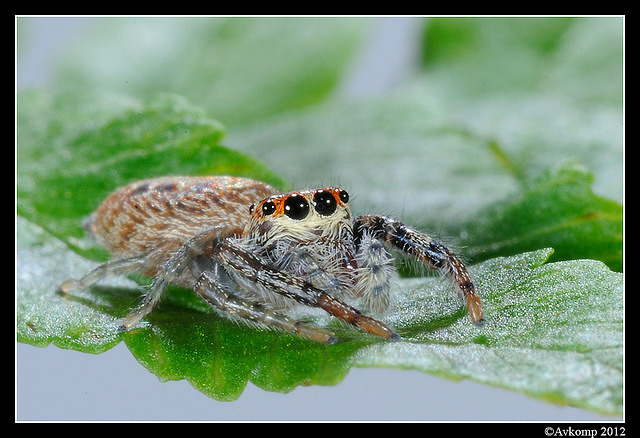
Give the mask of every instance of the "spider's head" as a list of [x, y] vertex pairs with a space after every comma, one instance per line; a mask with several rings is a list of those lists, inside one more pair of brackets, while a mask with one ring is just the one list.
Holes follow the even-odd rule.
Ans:
[[251, 218], [245, 229], [245, 235], [252, 238], [262, 245], [267, 245], [281, 239], [287, 239], [304, 243], [320, 240], [329, 240], [344, 239], [345, 232], [351, 235], [352, 228], [351, 215], [349, 209], [349, 194], [341, 188], [330, 187], [280, 194], [269, 197], [250, 207]]

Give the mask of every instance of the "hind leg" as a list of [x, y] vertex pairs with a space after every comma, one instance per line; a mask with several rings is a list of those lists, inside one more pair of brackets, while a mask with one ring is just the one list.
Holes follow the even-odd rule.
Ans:
[[127, 275], [142, 270], [147, 264], [147, 258], [143, 256], [134, 257], [111, 260], [101, 264], [92, 270], [80, 279], [69, 279], [63, 282], [59, 287], [61, 291], [66, 293], [72, 291], [86, 289], [99, 281], [103, 278], [109, 276]]

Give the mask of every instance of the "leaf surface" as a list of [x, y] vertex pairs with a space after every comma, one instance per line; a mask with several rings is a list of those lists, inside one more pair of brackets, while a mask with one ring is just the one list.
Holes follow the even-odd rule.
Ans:
[[18, 341], [40, 346], [53, 345], [93, 353], [103, 352], [123, 340], [137, 360], [162, 380], [187, 380], [198, 390], [218, 400], [236, 400], [249, 381], [269, 391], [287, 392], [299, 385], [331, 385], [339, 383], [351, 367], [380, 367], [414, 369], [457, 380], [464, 378], [517, 391], [557, 403], [576, 406], [611, 415], [622, 413], [622, 275], [608, 270], [602, 263], [586, 260], [544, 264], [551, 251], [545, 250], [488, 260], [470, 268], [486, 306], [486, 323], [480, 327], [471, 324], [460, 301], [454, 296], [449, 282], [437, 277], [400, 280], [397, 289], [397, 308], [383, 320], [396, 328], [402, 339], [396, 342], [386, 342], [324, 317], [313, 317], [318, 324], [328, 324], [341, 340], [334, 346], [320, 345], [293, 336], [257, 330], [217, 317], [189, 290], [171, 289], [162, 304], [147, 319], [146, 325], [126, 333], [117, 333], [117, 326], [139, 295], [133, 282], [117, 279], [85, 291], [65, 295], [56, 293], [56, 285], [71, 275], [78, 275], [94, 264], [67, 249], [61, 242], [27, 221], [19, 219], [19, 243], [17, 331]]

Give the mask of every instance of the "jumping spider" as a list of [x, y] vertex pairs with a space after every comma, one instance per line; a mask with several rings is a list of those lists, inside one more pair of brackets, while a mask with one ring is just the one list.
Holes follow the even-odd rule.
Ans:
[[100, 265], [80, 280], [69, 280], [60, 285], [63, 291], [87, 287], [108, 275], [122, 275], [140, 271], [153, 279], [141, 303], [124, 318], [120, 330], [128, 330], [151, 312], [169, 283], [192, 289], [222, 315], [251, 324], [284, 330], [323, 343], [334, 343], [337, 339], [332, 332], [295, 319], [286, 313], [296, 303], [322, 309], [336, 317], [375, 335], [394, 340], [399, 336], [389, 327], [344, 302], [347, 297], [360, 297], [365, 310], [377, 313], [385, 310], [389, 304], [390, 284], [395, 271], [387, 248], [399, 250], [451, 278], [465, 303], [472, 321], [479, 324], [483, 318], [482, 304], [464, 264], [457, 256], [436, 240], [391, 218], [371, 215], [352, 217], [349, 208], [349, 195], [344, 189], [332, 187], [279, 194], [273, 187], [261, 182], [238, 177], [215, 176], [211, 177], [167, 177], [139, 181], [118, 189], [106, 199], [93, 215], [89, 227], [99, 242], [109, 250], [115, 258]]

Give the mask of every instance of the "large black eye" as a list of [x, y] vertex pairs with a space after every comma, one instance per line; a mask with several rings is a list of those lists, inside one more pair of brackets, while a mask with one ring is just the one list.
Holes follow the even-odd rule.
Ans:
[[348, 192], [344, 190], [340, 190], [340, 195], [339, 193], [340, 198], [343, 203], [347, 203], [349, 200], [349, 196]]
[[309, 212], [309, 205], [305, 198], [299, 195], [294, 194], [290, 196], [285, 200], [284, 205], [284, 213], [289, 217], [296, 220], [300, 220], [305, 218]]
[[337, 205], [336, 200], [332, 193], [326, 191], [320, 190], [315, 194], [313, 199], [316, 211], [320, 214], [326, 216], [330, 215], [335, 212]]
[[268, 201], [264, 203], [262, 207], [262, 211], [263, 215], [267, 216], [273, 214], [275, 211], [276, 207], [274, 202], [272, 201]]

